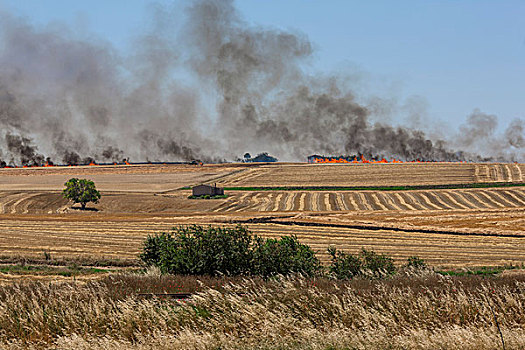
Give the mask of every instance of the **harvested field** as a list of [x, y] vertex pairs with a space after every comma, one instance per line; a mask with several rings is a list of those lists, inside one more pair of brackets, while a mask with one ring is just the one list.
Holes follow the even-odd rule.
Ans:
[[[512, 187], [507, 188], [471, 189], [431, 190], [395, 191], [228, 191], [228, 198], [222, 199], [196, 201], [186, 198], [192, 193], [188, 190], [171, 191], [167, 194], [142, 192], [127, 193], [122, 191], [105, 193], [96, 209], [105, 213], [168, 213], [191, 212], [231, 213], [246, 212], [254, 213], [263, 212], [329, 212], [396, 211], [457, 210], [516, 208], [525, 207], [525, 187]], [[58, 191], [19, 191], [0, 191], [0, 213], [38, 214], [71, 212], [70, 205]]]
[[[149, 234], [166, 230], [179, 224], [230, 224], [231, 221], [247, 219], [246, 217], [219, 216], [215, 217], [209, 216], [168, 217], [143, 215], [138, 217], [120, 216], [81, 217], [57, 216], [45, 221], [38, 217], [13, 217], [0, 219], [0, 250], [5, 255], [14, 255], [41, 256], [45, 250], [53, 256], [97, 258], [116, 258], [123, 259], [136, 258], [140, 251], [143, 240]], [[388, 226], [378, 230], [356, 229], [340, 227], [284, 225], [277, 223], [244, 224], [255, 233], [265, 237], [279, 237], [283, 235], [296, 234], [301, 242], [309, 244], [320, 253], [320, 258], [325, 262], [329, 261], [325, 249], [330, 245], [334, 245], [343, 250], [356, 253], [363, 247], [390, 254], [400, 262], [414, 255], [420, 256], [436, 266], [453, 267], [467, 266], [498, 265], [509, 263], [519, 264], [525, 260], [525, 239], [517, 231], [515, 237], [479, 236], [448, 234], [435, 234], [389, 230]], [[296, 221], [314, 221], [310, 217], [293, 219]], [[338, 223], [351, 221], [340, 220]]]
[[212, 165], [199, 166], [181, 165], [170, 165], [160, 166], [150, 165], [120, 166], [89, 166], [67, 167], [32, 168], [0, 169], [0, 190], [17, 190], [28, 191], [32, 190], [47, 191], [63, 190], [65, 181], [72, 177], [86, 177], [96, 182], [98, 190], [106, 191], [137, 192], [151, 192], [149, 193], [175, 191], [182, 187], [213, 180], [246, 168], [246, 166]]
[[[227, 191], [229, 198], [212, 200], [191, 200], [187, 198], [191, 191], [179, 188], [202, 182], [216, 182], [232, 186], [333, 186], [461, 184], [485, 182], [521, 182], [522, 164], [484, 164], [426, 163], [421, 164], [326, 165], [289, 164], [188, 166], [182, 165], [49, 168], [27, 169], [1, 169], [0, 175], [0, 251], [6, 256], [40, 256], [47, 250], [53, 257], [133, 259], [137, 257], [145, 236], [182, 224], [233, 224], [244, 221], [255, 234], [271, 237], [293, 234], [319, 251], [323, 261], [327, 261], [326, 248], [331, 244], [350, 252], [357, 252], [362, 246], [394, 256], [399, 262], [415, 254], [437, 266], [494, 265], [524, 262], [525, 187], [434, 189], [395, 191], [358, 190], [354, 191]], [[60, 194], [64, 181], [71, 177], [86, 177], [94, 180], [102, 193], [100, 204], [87, 206], [96, 210], [83, 212], [75, 209]]]
[[247, 168], [243, 171], [232, 174], [217, 181], [221, 185], [229, 187], [249, 187], [310, 186], [401, 186], [478, 183], [495, 182], [523, 182], [523, 174], [525, 170], [523, 164], [478, 164], [456, 163], [404, 163], [402, 164], [292, 164], [262, 165], [258, 167]]
[[[514, 236], [525, 237], [525, 207], [515, 209], [465, 210], [448, 211], [445, 216], [442, 211], [396, 212], [369, 212], [364, 216], [357, 213], [331, 214], [301, 214], [293, 217], [292, 221], [298, 223], [316, 223], [322, 225], [343, 226], [358, 226], [379, 228], [388, 229], [397, 229], [409, 231], [436, 231], [436, 233], [451, 233], [468, 235], [507, 236]], [[291, 221], [288, 219], [277, 219], [274, 221]]]
[[212, 210], [216, 212], [285, 212], [310, 211], [319, 212], [346, 211], [398, 211], [478, 209], [519, 208], [525, 206], [525, 187], [511, 187], [509, 188], [469, 189], [393, 191], [262, 191], [230, 192], [230, 196], [224, 202]]
[[197, 174], [218, 172], [221, 173], [241, 170], [258, 165], [254, 164], [249, 164], [240, 163], [236, 164], [206, 164], [202, 166], [185, 164], [152, 164], [108, 165], [80, 166], [65, 166], [43, 167], [13, 168], [0, 168], [0, 177], [13, 176], [17, 177], [26, 176], [70, 175], [79, 176], [84, 176], [106, 174], [138, 174], [142, 175], [147, 174], [181, 174], [188, 173]]
[[[96, 210], [102, 214], [125, 213], [161, 213], [204, 212], [213, 210], [216, 206], [221, 204], [224, 200], [195, 201], [187, 198], [192, 191], [179, 191], [175, 194], [166, 195], [162, 194], [137, 192], [133, 193], [119, 192], [104, 192], [102, 197], [98, 204], [88, 204], [88, 210]], [[82, 215], [87, 214], [78, 212], [79, 204], [72, 206], [72, 203], [63, 198], [61, 192], [49, 191], [0, 191], [0, 214], [43, 214], [68, 213]]]

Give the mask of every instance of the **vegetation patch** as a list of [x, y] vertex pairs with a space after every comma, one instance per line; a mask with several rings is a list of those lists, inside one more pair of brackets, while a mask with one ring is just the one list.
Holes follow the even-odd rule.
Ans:
[[[298, 273], [308, 276], [329, 276], [341, 279], [348, 279], [359, 276], [374, 277], [390, 276], [396, 273], [397, 269], [392, 258], [363, 248], [357, 257], [330, 247], [328, 251], [332, 258], [331, 265], [326, 268], [322, 266], [313, 249], [308, 245], [299, 243], [296, 236], [283, 236], [278, 239], [269, 239], [256, 236], [243, 226], [239, 225], [233, 228], [227, 227], [205, 227], [194, 225], [175, 228], [171, 231], [148, 236], [143, 246], [143, 251], [140, 257], [146, 265], [156, 267], [163, 273], [189, 275], [226, 275], [230, 276], [247, 275], [266, 277], [278, 275], [288, 275]], [[409, 257], [406, 266], [412, 269], [427, 269], [426, 263], [418, 257]]]
[[197, 196], [193, 195], [188, 196], [188, 199], [223, 199], [228, 197], [229, 196], [225, 194], [223, 195], [201, 195]]
[[[332, 275], [339, 279], [350, 279], [354, 277], [365, 275], [379, 277], [395, 274], [396, 270], [393, 259], [383, 254], [379, 254], [371, 250], [367, 250], [363, 248], [358, 256], [345, 253], [341, 251], [337, 251], [334, 247], [330, 247], [328, 250], [332, 260], [331, 264], [328, 269]], [[424, 261], [420, 267], [425, 266]]]
[[239, 225], [234, 228], [224, 227], [205, 227], [194, 225], [192, 226], [181, 226], [169, 232], [164, 232], [148, 237], [144, 243], [143, 251], [140, 257], [148, 265], [156, 266], [164, 273], [191, 275], [250, 275], [269, 276], [279, 274], [301, 273], [310, 276], [314, 275], [321, 269], [321, 265], [313, 250], [309, 246], [299, 243], [296, 236], [286, 236], [279, 239], [266, 239], [254, 235], [245, 228]]

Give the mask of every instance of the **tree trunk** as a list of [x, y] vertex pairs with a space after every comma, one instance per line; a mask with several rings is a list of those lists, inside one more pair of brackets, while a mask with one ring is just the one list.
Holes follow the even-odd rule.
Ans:
[[83, 210], [85, 210], [86, 204], [87, 203], [81, 203], [82, 209]]

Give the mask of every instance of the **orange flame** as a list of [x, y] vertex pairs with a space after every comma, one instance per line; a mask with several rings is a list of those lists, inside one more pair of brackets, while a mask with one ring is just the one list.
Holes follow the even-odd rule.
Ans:
[[368, 160], [362, 155], [361, 155], [359, 161], [357, 157], [354, 157], [354, 159], [350, 161], [345, 158], [341, 157], [340, 158], [328, 157], [319, 158], [317, 157], [313, 158], [313, 162], [316, 163], [388, 163], [388, 161], [384, 158], [378, 161], [374, 160]]
[[[360, 155], [359, 158], [355, 155], [352, 161], [347, 157], [340, 157], [338, 158], [334, 157], [314, 156], [308, 160], [313, 163], [367, 163], [371, 164], [386, 163], [406, 163], [404, 162], [413, 163], [426, 163], [441, 162], [439, 161], [433, 161], [423, 160], [417, 159], [409, 161], [402, 161], [394, 158], [390, 161], [384, 158], [380, 160], [373, 160], [375, 159], [370, 160], [366, 159], [363, 155]], [[461, 160], [456, 162], [463, 163], [468, 163], [468, 161]]]

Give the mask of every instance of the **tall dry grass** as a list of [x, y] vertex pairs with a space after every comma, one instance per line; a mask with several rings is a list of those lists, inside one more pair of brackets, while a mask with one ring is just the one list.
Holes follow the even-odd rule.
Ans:
[[[428, 272], [414, 275], [401, 274], [388, 280], [374, 281], [359, 279], [344, 282], [325, 279], [306, 279], [301, 277], [281, 278], [276, 280], [208, 278], [198, 279], [178, 276], [164, 277], [152, 274], [144, 276], [122, 275], [91, 283], [44, 284], [36, 282], [0, 287], [0, 348], [11, 349], [33, 348], [70, 349], [497, 349], [502, 347], [498, 324], [507, 349], [525, 349], [525, 276], [503, 276], [483, 279], [479, 277], [444, 277]], [[150, 291], [166, 290], [166, 286], [185, 285], [190, 289], [201, 290], [196, 296], [185, 302], [168, 299], [142, 298], [137, 295], [147, 284]]]

